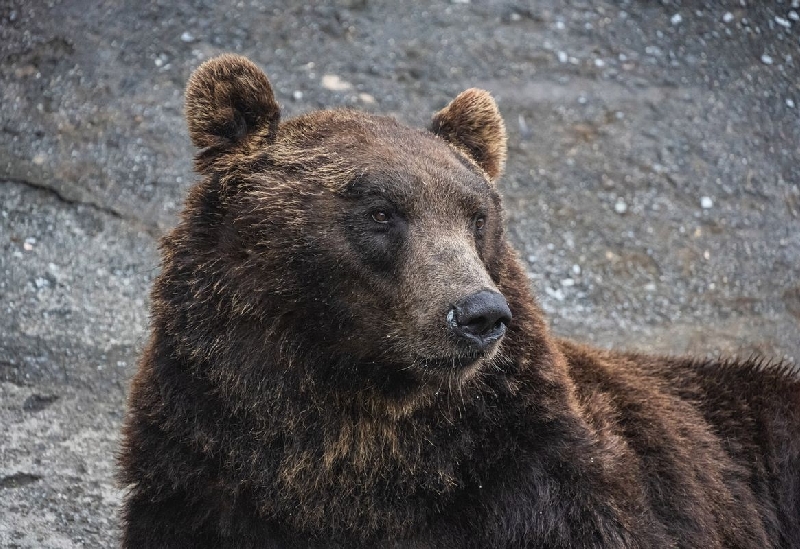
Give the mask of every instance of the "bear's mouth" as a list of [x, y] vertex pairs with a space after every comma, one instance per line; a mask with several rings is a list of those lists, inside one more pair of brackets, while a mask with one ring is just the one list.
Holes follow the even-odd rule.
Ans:
[[476, 370], [483, 364], [491, 360], [497, 354], [498, 344], [495, 342], [484, 350], [474, 350], [442, 357], [417, 357], [413, 362], [412, 368], [427, 374], [444, 374], [449, 375], [455, 373], [463, 373], [470, 370]]
[[420, 359], [417, 367], [422, 370], [428, 372], [441, 372], [445, 373], [461, 371], [475, 365], [485, 356], [481, 355], [467, 356]]

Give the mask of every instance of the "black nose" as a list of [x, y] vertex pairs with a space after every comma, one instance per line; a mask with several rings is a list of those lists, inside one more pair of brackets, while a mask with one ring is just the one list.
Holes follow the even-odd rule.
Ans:
[[478, 350], [483, 350], [503, 336], [512, 318], [511, 312], [504, 297], [500, 293], [487, 290], [482, 290], [463, 299], [454, 305], [447, 317], [450, 329], [452, 333]]

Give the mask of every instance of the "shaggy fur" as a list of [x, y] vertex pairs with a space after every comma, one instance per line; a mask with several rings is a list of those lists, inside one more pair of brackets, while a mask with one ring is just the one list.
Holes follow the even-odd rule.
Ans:
[[[225, 56], [206, 63], [192, 76], [187, 93], [187, 116], [203, 179], [191, 191], [179, 226], [162, 241], [163, 268], [153, 287], [152, 333], [133, 382], [120, 462], [120, 480], [128, 489], [122, 516], [124, 548], [643, 548], [800, 548], [800, 381], [788, 368], [751, 361], [720, 362], [605, 352], [553, 338], [529, 289], [528, 279], [504, 235], [500, 199], [494, 187], [505, 157], [505, 131], [495, 104], [486, 93], [469, 89], [435, 117], [431, 132], [410, 129], [388, 118], [343, 111], [317, 111], [279, 124], [279, 113], [266, 77], [245, 58]], [[513, 315], [503, 338], [481, 351], [466, 347], [448, 328], [447, 313], [462, 297], [485, 291], [502, 293]]]

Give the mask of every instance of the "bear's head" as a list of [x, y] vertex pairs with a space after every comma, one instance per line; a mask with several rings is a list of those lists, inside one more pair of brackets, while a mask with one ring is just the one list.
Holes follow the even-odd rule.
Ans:
[[200, 150], [195, 166], [205, 179], [191, 191], [181, 225], [164, 241], [165, 271], [156, 287], [156, 317], [162, 309], [166, 331], [174, 335], [178, 353], [214, 368], [214, 363], [249, 365], [238, 376], [263, 379], [269, 372], [252, 373], [253, 367], [280, 373], [293, 368], [312, 370], [310, 384], [327, 377], [327, 386], [374, 388], [386, 394], [472, 378], [476, 372], [502, 368], [504, 339], [519, 320], [511, 294], [520, 292], [520, 269], [504, 236], [501, 203], [495, 184], [504, 168], [507, 134], [496, 104], [487, 92], [470, 88], [434, 116], [429, 130], [410, 129], [391, 118], [344, 110], [317, 111], [283, 122], [270, 85], [264, 73], [244, 57], [224, 55], [203, 63], [190, 78], [186, 95], [186, 111], [191, 139]]

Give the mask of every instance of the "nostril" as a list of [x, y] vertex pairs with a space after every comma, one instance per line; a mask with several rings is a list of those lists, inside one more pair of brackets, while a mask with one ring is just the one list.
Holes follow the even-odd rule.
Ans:
[[463, 324], [464, 328], [477, 335], [479, 335], [498, 328], [498, 327], [504, 323], [502, 318], [495, 319], [488, 316], [480, 316], [474, 319], [470, 319]]

